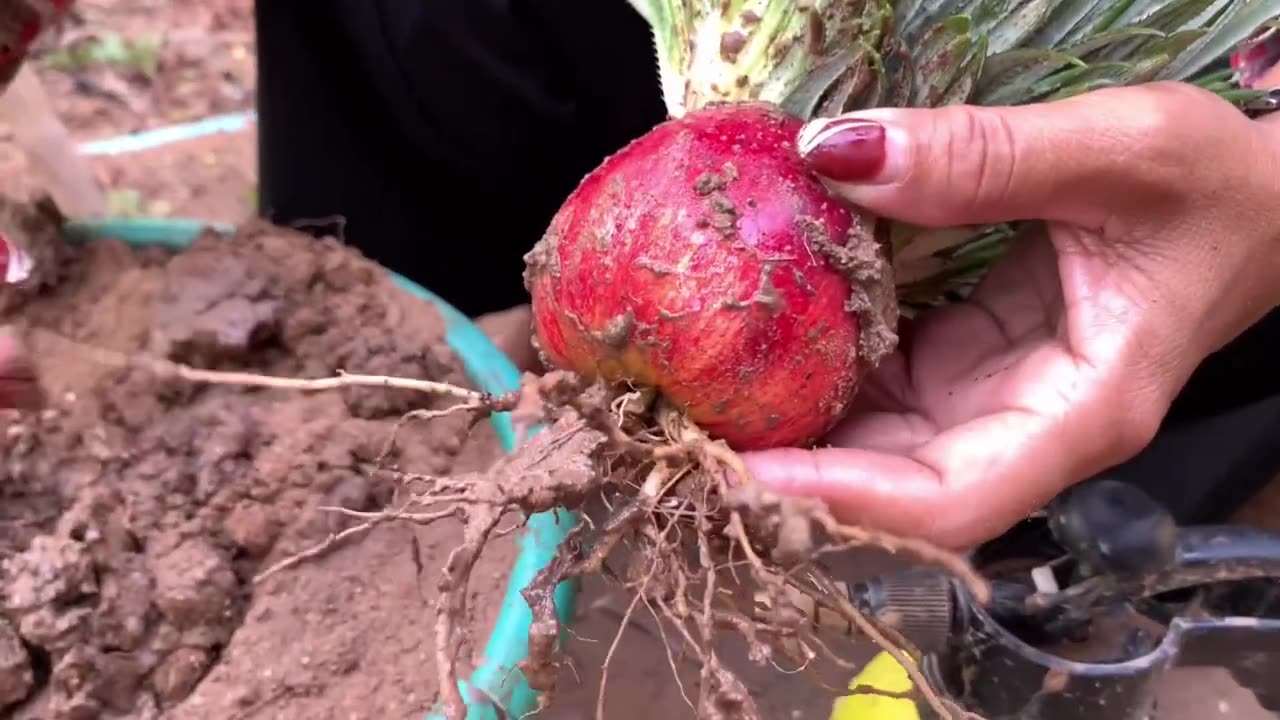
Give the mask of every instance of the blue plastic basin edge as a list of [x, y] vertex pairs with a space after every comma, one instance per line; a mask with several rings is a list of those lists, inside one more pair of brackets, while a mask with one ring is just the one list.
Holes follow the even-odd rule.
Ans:
[[[519, 553], [512, 567], [498, 617], [488, 639], [482, 661], [470, 678], [458, 683], [468, 706], [467, 720], [499, 720], [522, 717], [536, 710], [539, 695], [529, 687], [518, 665], [528, 657], [528, 632], [533, 616], [520, 591], [552, 560], [561, 542], [578, 523], [577, 514], [564, 510], [534, 514], [518, 539]], [[460, 358], [470, 379], [482, 390], [499, 395], [519, 388], [520, 372], [474, 323], [442, 298], [399, 274], [390, 273], [396, 286], [436, 306], [446, 322], [446, 341]], [[185, 248], [208, 229], [226, 235], [235, 231], [233, 226], [190, 219], [126, 218], [78, 219], [68, 223], [64, 231], [69, 240], [81, 241], [112, 238], [137, 246], [157, 246], [177, 250]], [[563, 582], [556, 590], [557, 613], [562, 627], [567, 627], [573, 615], [578, 586], [575, 582]], [[517, 439], [509, 413], [496, 413], [489, 418], [504, 451], [514, 451]], [[443, 717], [433, 712], [427, 720]], [[541, 427], [531, 429], [531, 434], [541, 431]]]

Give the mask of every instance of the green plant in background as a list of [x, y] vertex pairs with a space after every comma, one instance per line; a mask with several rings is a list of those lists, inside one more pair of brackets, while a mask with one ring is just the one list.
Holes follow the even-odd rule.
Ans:
[[139, 190], [131, 188], [114, 188], [106, 190], [107, 214], [112, 217], [131, 218], [136, 218], [145, 216], [143, 208], [143, 199]]
[[163, 40], [158, 33], [148, 33], [133, 37], [126, 37], [116, 32], [103, 32], [50, 51], [44, 57], [45, 62], [52, 68], [65, 72], [82, 71], [98, 67], [108, 67], [153, 76], [158, 70]]

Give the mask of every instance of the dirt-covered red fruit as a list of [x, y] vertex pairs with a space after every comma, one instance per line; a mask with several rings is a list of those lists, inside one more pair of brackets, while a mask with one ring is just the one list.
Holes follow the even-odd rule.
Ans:
[[873, 231], [875, 220], [842, 204], [804, 166], [794, 144], [803, 122], [770, 104], [749, 103], [711, 106], [665, 122], [614, 155], [584, 179], [553, 220], [545, 236], [526, 258], [537, 340], [550, 363], [590, 376], [657, 388], [708, 433], [741, 450], [813, 443], [847, 411], [862, 372], [893, 346], [897, 306], [884, 252]]

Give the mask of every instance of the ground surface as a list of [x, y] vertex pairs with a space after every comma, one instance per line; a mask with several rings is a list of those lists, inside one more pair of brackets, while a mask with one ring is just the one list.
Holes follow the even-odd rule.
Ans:
[[[337, 555], [253, 585], [250, 580], [276, 560], [315, 543], [350, 522], [316, 510], [322, 504], [371, 511], [389, 503], [397, 482], [366, 470], [381, 454], [394, 421], [421, 399], [400, 391], [368, 390], [309, 395], [164, 384], [148, 373], [105, 369], [59, 340], [36, 334], [32, 345], [53, 404], [41, 414], [5, 413], [0, 474], [0, 572], [4, 586], [0, 645], [14, 651], [1, 661], [10, 701], [30, 695], [17, 718], [130, 717], [222, 718], [282, 713], [287, 717], [350, 718], [373, 709], [390, 718], [422, 712], [432, 698], [420, 688], [430, 672], [432, 582], [414, 568], [415, 542], [425, 563], [437, 558], [457, 530], [446, 524], [428, 529], [389, 528]], [[268, 234], [228, 243], [212, 238], [172, 262], [155, 253], [137, 254], [116, 242], [97, 243], [68, 262], [54, 291], [20, 304], [9, 294], [4, 317], [97, 347], [296, 376], [328, 376], [340, 367], [366, 367], [370, 372], [466, 383], [459, 362], [444, 343], [440, 317], [390, 285], [376, 267], [335, 246], [297, 235]], [[455, 469], [455, 456], [475, 467], [496, 456], [491, 434], [477, 433], [463, 451], [466, 422], [455, 416], [405, 430], [394, 461], [404, 469], [436, 475]], [[476, 628], [491, 625], [494, 609], [487, 588], [499, 585], [512, 546], [499, 541], [481, 565], [474, 603]]]
[[[36, 65], [60, 117], [78, 141], [89, 141], [253, 108], [255, 87], [254, 43], [251, 0], [76, 0], [78, 18], [73, 18], [52, 45], [43, 47]], [[256, 148], [252, 129], [130, 155], [95, 157], [91, 163], [101, 183], [108, 189], [111, 208], [116, 215], [185, 216], [231, 222], [252, 213], [256, 204]], [[12, 145], [7, 130], [0, 128], [0, 192], [24, 192], [33, 188], [23, 154]]]
[[[391, 527], [255, 588], [247, 582], [254, 570], [328, 532], [331, 520], [313, 509], [320, 504], [375, 505], [387, 494], [352, 469], [389, 421], [339, 395], [301, 397], [216, 390], [156, 399], [135, 379], [98, 394], [81, 394], [42, 417], [1, 416], [0, 552], [37, 597], [36, 610], [10, 609], [0, 627], [0, 693], [6, 690], [18, 632], [37, 648], [30, 679], [46, 689], [15, 717], [52, 719], [47, 703], [93, 702], [120, 717], [144, 717], [155, 705], [174, 718], [419, 718], [430, 699], [432, 574], [418, 575], [411, 529]], [[88, 140], [253, 107], [253, 40], [250, 0], [79, 0], [84, 22], [73, 23], [38, 66], [56, 106], [78, 140]], [[241, 220], [255, 208], [255, 146], [251, 130], [146, 152], [92, 160], [117, 214]], [[57, 301], [45, 305], [39, 321], [86, 340], [126, 349], [147, 341], [149, 323], [164, 315], [172, 328], [208, 308], [166, 315], [167, 272], [106, 246], [70, 304], [94, 310], [66, 316]], [[642, 616], [625, 635], [610, 669], [605, 717], [619, 720], [690, 716], [654, 623]], [[589, 585], [581, 601], [560, 703], [546, 718], [594, 718], [599, 670], [629, 600]], [[1163, 720], [1263, 717], [1228, 681], [1214, 673], [1186, 672], [1165, 681]], [[768, 718], [824, 719], [831, 699], [806, 676], [751, 670], [747, 679]], [[433, 448], [426, 442], [405, 462], [438, 469], [480, 467], [496, 453], [495, 437], [481, 427], [464, 445]], [[270, 353], [255, 358], [267, 368], [324, 373], [351, 359], [336, 337], [300, 349], [298, 362]], [[474, 581], [477, 632], [487, 629], [512, 547], [499, 542]], [[402, 309], [381, 325], [430, 355], [439, 344], [433, 318]], [[23, 156], [0, 129], [0, 192], [34, 190]], [[187, 263], [187, 283], [211, 306], [217, 282], [231, 271]], [[423, 566], [436, 568], [452, 528], [416, 532]], [[63, 389], [82, 391], [98, 379], [93, 368], [69, 366], [53, 372]], [[357, 358], [363, 371], [390, 362], [385, 349]], [[83, 538], [90, 525], [105, 532], [107, 548]], [[883, 564], [867, 561], [859, 569], [868, 573]]]

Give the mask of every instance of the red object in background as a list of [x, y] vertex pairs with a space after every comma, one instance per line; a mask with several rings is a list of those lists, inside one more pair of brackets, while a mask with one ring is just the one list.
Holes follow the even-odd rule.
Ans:
[[26, 58], [30, 48], [42, 32], [62, 19], [74, 0], [0, 0], [0, 90], [14, 77]]
[[31, 275], [32, 268], [32, 261], [29, 255], [2, 233], [0, 233], [0, 285], [21, 282]]
[[10, 262], [17, 253], [17, 249], [4, 233], [0, 233], [0, 285], [9, 282], [9, 266]]
[[[1280, 61], [1280, 29], [1267, 27], [1257, 33], [1239, 50], [1230, 56], [1231, 68], [1236, 71], [1242, 86], [1248, 88], [1254, 88], [1267, 77]], [[1275, 78], [1268, 78], [1265, 82], [1275, 84]]]

